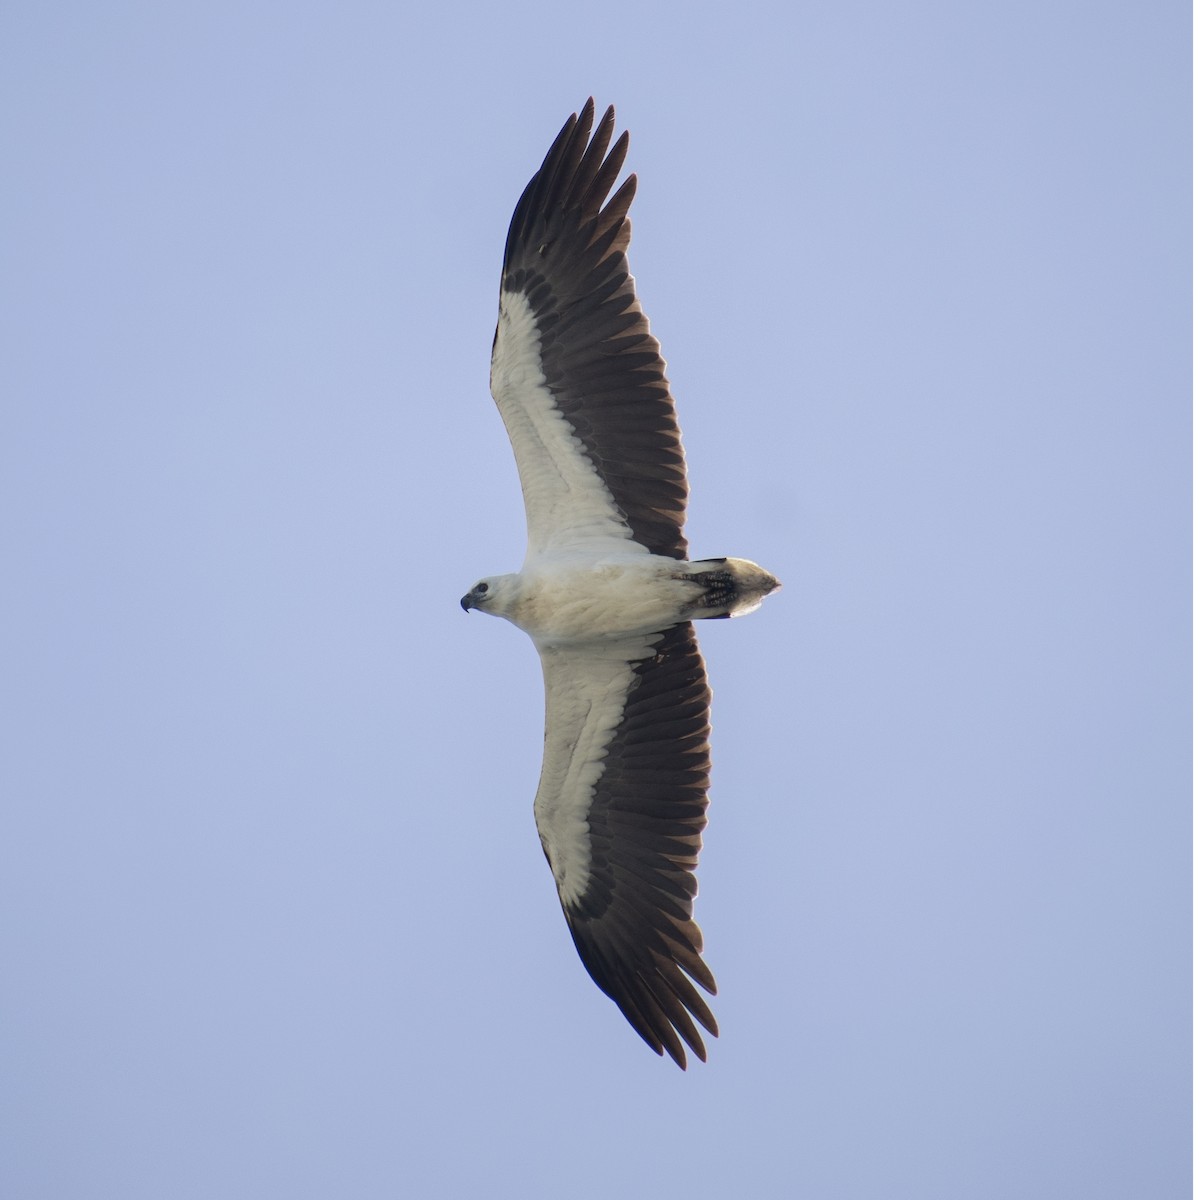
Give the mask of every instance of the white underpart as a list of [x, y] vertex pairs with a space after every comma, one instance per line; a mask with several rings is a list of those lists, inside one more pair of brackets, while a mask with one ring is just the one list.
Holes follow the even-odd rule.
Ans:
[[578, 437], [558, 410], [542, 370], [538, 334], [533, 312], [524, 294], [502, 291], [497, 336], [491, 367], [491, 389], [513, 445], [526, 506], [528, 533], [526, 569], [543, 557], [585, 555], [592, 560], [650, 553], [633, 539], [611, 495]]
[[624, 713], [625, 702], [636, 676], [630, 662], [650, 655], [654, 637], [637, 637], [582, 646], [539, 646], [545, 680], [547, 723], [542, 772], [534, 805], [536, 824], [564, 905], [580, 900], [591, 878], [588, 822], [595, 786], [603, 771], [605, 754], [611, 738]]

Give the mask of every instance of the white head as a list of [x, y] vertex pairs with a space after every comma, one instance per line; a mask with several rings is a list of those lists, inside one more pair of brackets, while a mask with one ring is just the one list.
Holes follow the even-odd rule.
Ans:
[[468, 593], [462, 597], [460, 604], [464, 611], [475, 609], [494, 615], [511, 618], [511, 612], [518, 599], [517, 575], [504, 575], [484, 578], [474, 585]]

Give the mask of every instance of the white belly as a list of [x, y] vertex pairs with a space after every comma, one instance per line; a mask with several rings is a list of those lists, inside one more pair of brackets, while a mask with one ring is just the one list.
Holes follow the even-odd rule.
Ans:
[[527, 570], [521, 573], [522, 595], [509, 618], [540, 644], [568, 643], [656, 632], [684, 619], [683, 613], [689, 596], [696, 590], [678, 578], [687, 565], [668, 558], [646, 555], [623, 562]]

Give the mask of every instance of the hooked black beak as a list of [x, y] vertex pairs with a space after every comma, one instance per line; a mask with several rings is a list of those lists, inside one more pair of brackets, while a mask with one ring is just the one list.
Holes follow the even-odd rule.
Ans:
[[468, 612], [475, 606], [472, 600], [472, 594], [468, 593], [462, 597], [460, 603], [464, 612]]

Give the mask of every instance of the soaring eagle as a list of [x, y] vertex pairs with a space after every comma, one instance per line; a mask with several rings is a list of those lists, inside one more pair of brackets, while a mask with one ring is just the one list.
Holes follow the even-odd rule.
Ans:
[[730, 558], [689, 561], [683, 532], [688, 485], [679, 429], [660, 351], [636, 296], [627, 258], [636, 176], [630, 175], [608, 199], [627, 153], [627, 132], [609, 149], [616, 114], [610, 106], [591, 137], [594, 108], [592, 100], [568, 119], [516, 206], [506, 242], [490, 384], [513, 447], [525, 501], [529, 545], [519, 573], [482, 578], [461, 600], [462, 607], [505, 617], [531, 636], [541, 657], [546, 697], [544, 761], [534, 804], [538, 832], [576, 948], [589, 974], [652, 1049], [686, 1068], [684, 1044], [704, 1061], [705, 1047], [696, 1023], [715, 1036], [718, 1025], [696, 986], [715, 995], [715, 979], [701, 957], [702, 937], [692, 913], [709, 781], [709, 688], [692, 621], [752, 612], [780, 583], [752, 561]]

